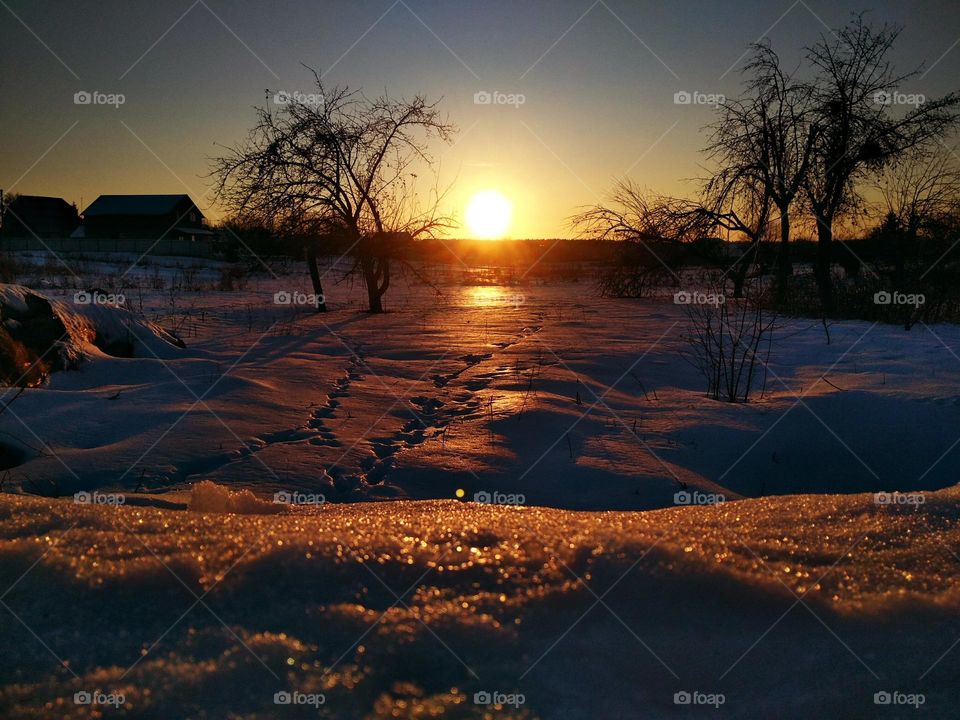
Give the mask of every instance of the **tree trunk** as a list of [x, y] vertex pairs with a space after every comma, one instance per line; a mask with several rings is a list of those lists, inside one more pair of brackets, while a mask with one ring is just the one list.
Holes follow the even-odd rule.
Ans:
[[741, 261], [742, 268], [738, 265], [732, 274], [733, 284], [733, 299], [742, 299], [743, 297], [746, 274], [746, 263]]
[[759, 238], [751, 241], [751, 245], [741, 256], [734, 265], [731, 275], [733, 282], [733, 295], [734, 299], [742, 299], [744, 296], [744, 289], [747, 275], [752, 264], [756, 261], [760, 242]]
[[368, 296], [369, 313], [384, 313], [382, 298], [389, 285], [389, 268], [387, 258], [376, 258], [367, 254], [361, 260], [361, 265]]
[[790, 221], [788, 208], [780, 208], [780, 245], [778, 255], [777, 284], [777, 297], [778, 303], [784, 302], [787, 296], [789, 277], [793, 274], [793, 270], [789, 252], [790, 228]]
[[320, 275], [316, 250], [315, 246], [311, 243], [307, 248], [307, 262], [314, 294], [316, 298], [316, 308], [317, 312], [323, 313], [327, 312], [327, 309]]
[[831, 219], [817, 216], [818, 239], [817, 252], [814, 271], [821, 303], [821, 308], [824, 314], [832, 313], [834, 309], [834, 297], [831, 274], [833, 233]]
[[909, 252], [916, 247], [916, 240], [918, 232], [917, 224], [911, 219], [907, 223], [905, 228], [898, 228], [896, 235], [895, 264], [895, 290], [906, 292], [906, 277], [907, 257]]

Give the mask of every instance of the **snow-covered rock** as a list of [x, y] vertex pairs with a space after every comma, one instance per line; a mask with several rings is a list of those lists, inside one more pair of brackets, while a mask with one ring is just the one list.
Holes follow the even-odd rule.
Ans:
[[[181, 341], [154, 323], [138, 317], [117, 302], [100, 302], [98, 298], [107, 297], [100, 291], [76, 293], [72, 304], [19, 285], [0, 284], [0, 316], [2, 339], [0, 350], [4, 367], [9, 367], [0, 379], [12, 384], [36, 385], [47, 372], [75, 368], [90, 355], [149, 356], [169, 356], [172, 349], [184, 347]], [[40, 372], [29, 372], [35, 364]]]

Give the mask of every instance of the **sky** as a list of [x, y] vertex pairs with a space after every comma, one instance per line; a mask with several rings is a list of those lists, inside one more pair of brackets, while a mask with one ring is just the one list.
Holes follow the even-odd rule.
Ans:
[[[10, 192], [64, 197], [82, 209], [101, 194], [187, 192], [214, 221], [223, 214], [213, 203], [208, 160], [244, 137], [267, 90], [310, 93], [312, 78], [304, 65], [320, 70], [326, 82], [399, 96], [423, 93], [436, 100], [459, 129], [452, 145], [437, 150], [438, 184], [449, 189], [444, 210], [461, 219], [471, 197], [483, 190], [496, 189], [511, 202], [510, 237], [570, 237], [569, 217], [578, 209], [602, 201], [618, 178], [628, 177], [644, 187], [671, 194], [689, 193], [702, 170], [703, 127], [714, 115], [703, 95], [737, 95], [748, 44], [767, 37], [790, 66], [800, 62], [803, 48], [864, 10], [873, 21], [905, 26], [894, 56], [898, 69], [926, 68], [903, 92], [936, 96], [960, 88], [960, 17], [955, 0], [840, 2], [822, 0], [641, 2], [622, 0], [356, 0], [344, 2], [297, 0], [110, 0], [82, 3], [71, 0], [0, 0], [0, 188]], [[77, 104], [75, 95], [98, 92], [104, 104]], [[699, 99], [688, 104], [675, 102], [679, 92]]]

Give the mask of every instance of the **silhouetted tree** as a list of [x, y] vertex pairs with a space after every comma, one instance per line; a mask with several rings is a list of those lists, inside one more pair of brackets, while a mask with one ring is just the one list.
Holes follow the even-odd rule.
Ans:
[[917, 71], [898, 75], [888, 57], [900, 30], [887, 24], [876, 31], [859, 16], [830, 39], [824, 37], [806, 53], [816, 72], [813, 94], [818, 132], [809, 171], [804, 178], [804, 191], [817, 224], [818, 244], [815, 272], [823, 312], [833, 311], [834, 303], [831, 270], [834, 225], [836, 219], [860, 206], [859, 186], [863, 180], [912, 148], [920, 147], [939, 138], [957, 123], [960, 98], [955, 92], [937, 100], [928, 100], [900, 116], [893, 116], [893, 99], [905, 82], [915, 76]]
[[656, 284], [672, 281], [678, 285], [682, 259], [680, 243], [703, 238], [701, 218], [695, 213], [699, 206], [692, 201], [647, 192], [628, 180], [621, 180], [615, 186], [608, 201], [584, 209], [571, 219], [571, 224], [580, 237], [620, 242], [619, 258], [613, 268], [600, 279], [600, 290], [607, 295], [626, 297], [640, 297]]
[[723, 274], [731, 276], [735, 298], [743, 298], [745, 283], [750, 269], [760, 264], [760, 249], [769, 232], [773, 197], [766, 179], [751, 168], [732, 167], [718, 172], [705, 183], [699, 205], [694, 211], [699, 217], [699, 232], [705, 235], [721, 229], [739, 234], [748, 241], [748, 247]]
[[893, 241], [885, 249], [892, 258], [895, 271], [895, 289], [902, 289], [907, 262], [915, 257], [920, 233], [934, 225], [938, 225], [944, 217], [960, 211], [960, 163], [942, 147], [918, 148], [909, 152], [886, 168], [875, 184], [882, 198], [880, 209], [886, 215], [881, 231], [882, 236]]
[[0, 190], [0, 231], [3, 231], [6, 219], [8, 207], [15, 201], [18, 196], [16, 193], [4, 193]]
[[[711, 184], [719, 188], [730, 187], [731, 180], [740, 186], [745, 182], [758, 187], [761, 204], [768, 201], [779, 211], [780, 245], [778, 257], [778, 297], [782, 300], [785, 295], [788, 279], [792, 272], [789, 250], [791, 226], [791, 207], [800, 192], [810, 164], [818, 130], [812, 110], [810, 86], [799, 82], [782, 69], [779, 57], [767, 43], [753, 45], [753, 56], [744, 69], [747, 87], [744, 97], [724, 103], [720, 110], [720, 117], [713, 125], [708, 155], [717, 165], [717, 177]], [[755, 223], [748, 223], [740, 230], [751, 236], [746, 227], [756, 227]]]
[[[455, 129], [424, 96], [397, 100], [385, 95], [372, 99], [345, 87], [326, 88], [318, 74], [314, 72], [318, 101], [301, 102], [294, 96], [278, 109], [257, 109], [257, 122], [245, 141], [212, 162], [219, 199], [238, 215], [272, 221], [290, 235], [343, 238], [355, 262], [352, 270], [361, 272], [368, 294], [369, 311], [383, 312], [383, 297], [390, 286], [390, 264], [414, 238], [431, 235], [452, 223], [438, 214], [439, 195], [434, 188], [429, 201], [422, 205], [416, 189], [418, 173], [431, 172], [434, 164], [428, 151], [430, 140], [449, 141]], [[317, 265], [318, 243], [307, 243], [307, 258], [316, 293], [321, 294]]]

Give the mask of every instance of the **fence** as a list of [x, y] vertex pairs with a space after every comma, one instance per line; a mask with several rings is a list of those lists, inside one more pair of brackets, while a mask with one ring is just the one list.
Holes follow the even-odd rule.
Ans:
[[81, 238], [0, 238], [0, 251], [50, 251], [61, 254], [89, 252], [93, 253], [114, 252], [168, 256], [207, 257], [211, 255], [210, 243], [206, 240], [180, 240], [169, 238], [158, 240], [146, 238], [141, 239]]

